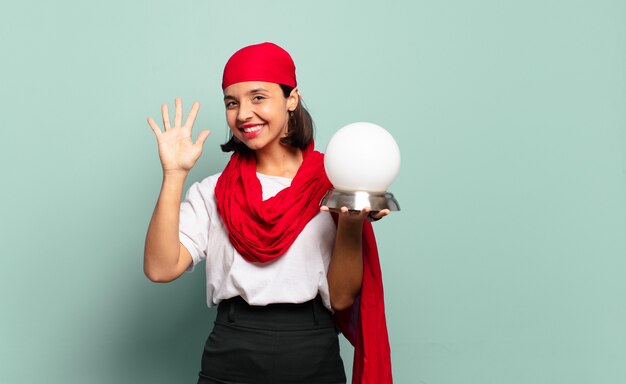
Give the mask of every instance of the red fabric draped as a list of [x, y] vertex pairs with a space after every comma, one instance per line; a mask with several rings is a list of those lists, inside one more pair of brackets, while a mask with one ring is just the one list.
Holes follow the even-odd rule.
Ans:
[[[325, 173], [322, 154], [313, 150], [312, 143], [303, 152], [303, 162], [289, 187], [285, 188], [272, 198], [263, 201], [261, 184], [256, 175], [256, 161], [254, 154], [242, 155], [235, 152], [220, 176], [215, 189], [218, 210], [228, 232], [230, 241], [245, 260], [252, 262], [267, 262], [283, 255], [291, 245], [304, 227], [319, 211], [319, 201], [332, 186]], [[382, 278], [376, 243], [371, 223], [365, 221], [363, 229], [363, 281], [360, 295], [349, 309], [336, 313], [336, 318], [342, 332], [355, 348], [352, 384], [385, 384], [392, 383], [390, 352], [384, 309], [384, 300]]]
[[215, 189], [218, 210], [227, 229], [231, 243], [244, 258], [251, 262], [268, 262], [284, 254], [305, 226], [319, 211], [319, 202], [332, 185], [324, 173], [323, 154], [313, 150], [312, 145], [303, 150], [303, 162], [289, 188], [285, 188], [273, 197], [263, 201], [261, 184], [256, 175], [256, 162], [254, 154], [233, 154], [229, 162], [220, 176]]

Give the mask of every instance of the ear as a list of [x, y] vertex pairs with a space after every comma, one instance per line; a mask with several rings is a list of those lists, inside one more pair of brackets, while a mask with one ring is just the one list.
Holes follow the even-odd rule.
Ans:
[[288, 97], [287, 104], [289, 112], [293, 112], [297, 107], [300, 101], [300, 94], [297, 88], [294, 88]]

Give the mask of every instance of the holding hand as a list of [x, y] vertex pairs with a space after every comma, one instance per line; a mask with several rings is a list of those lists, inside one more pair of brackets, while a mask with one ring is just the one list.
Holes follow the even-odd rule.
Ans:
[[[340, 219], [351, 221], [361, 222], [366, 219], [370, 221], [375, 221], [379, 220], [390, 213], [390, 209], [385, 209], [378, 211], [372, 212], [370, 208], [368, 207], [363, 208], [361, 211], [356, 211], [350, 210], [345, 206], [340, 209], [338, 213]], [[331, 210], [326, 206], [321, 206], [320, 210], [325, 212], [329, 212]]]
[[170, 121], [167, 104], [162, 104], [162, 112], [164, 131], [162, 132], [156, 122], [149, 116], [148, 123], [154, 132], [158, 143], [159, 154], [163, 169], [164, 174], [175, 173], [187, 173], [194, 165], [202, 153], [202, 146], [211, 132], [207, 130], [201, 131], [195, 143], [193, 143], [191, 135], [194, 122], [196, 118], [199, 107], [199, 102], [194, 102], [184, 125], [181, 125], [182, 121], [182, 100], [179, 98], [175, 98], [175, 113], [174, 126], [170, 127]]

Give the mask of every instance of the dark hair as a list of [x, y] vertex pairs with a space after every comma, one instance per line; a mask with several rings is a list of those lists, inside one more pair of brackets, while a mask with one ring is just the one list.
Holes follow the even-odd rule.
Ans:
[[[302, 104], [301, 98], [295, 110], [289, 113], [288, 128], [287, 136], [280, 139], [280, 142], [300, 149], [303, 149], [309, 145], [313, 139], [314, 133], [313, 122], [309, 113]], [[247, 153], [252, 151], [248, 147], [233, 135], [227, 142], [221, 145], [222, 152], [230, 152]], [[279, 84], [285, 98], [289, 97], [294, 88], [283, 84]]]

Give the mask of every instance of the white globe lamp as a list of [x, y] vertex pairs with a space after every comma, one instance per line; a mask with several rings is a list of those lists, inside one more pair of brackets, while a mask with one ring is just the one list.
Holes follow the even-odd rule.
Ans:
[[338, 210], [344, 206], [351, 210], [360, 210], [369, 206], [373, 211], [379, 211], [383, 209], [394, 211], [400, 210], [398, 203], [392, 194], [387, 190], [398, 174], [400, 165], [400, 154], [398, 146], [391, 134], [381, 127], [375, 124], [367, 122], [357, 122], [345, 126], [337, 131], [331, 138], [326, 149], [324, 163], [326, 172], [333, 187], [322, 200], [321, 204], [326, 206], [333, 210]]

